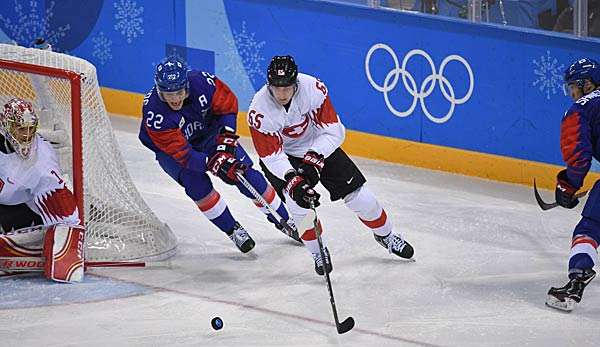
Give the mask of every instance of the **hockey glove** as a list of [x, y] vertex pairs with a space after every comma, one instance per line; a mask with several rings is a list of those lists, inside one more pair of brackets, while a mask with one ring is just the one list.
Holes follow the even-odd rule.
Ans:
[[301, 207], [306, 209], [310, 208], [310, 203], [311, 199], [314, 203], [315, 208], [320, 205], [319, 200], [320, 196], [310, 185], [304, 177], [294, 172], [290, 172], [285, 176], [286, 182], [285, 190], [292, 199]]
[[229, 127], [225, 126], [221, 128], [219, 133], [216, 137], [215, 142], [216, 140], [216, 152], [226, 152], [232, 154], [230, 155], [235, 155], [235, 148], [237, 147], [238, 143], [239, 136], [235, 134], [235, 131]]
[[324, 166], [324, 156], [313, 151], [308, 151], [304, 156], [302, 162], [296, 171], [307, 180], [308, 184], [312, 187], [316, 186], [319, 181], [321, 172]]
[[211, 173], [218, 177], [226, 183], [232, 185], [237, 184], [238, 180], [236, 172], [240, 171], [243, 173], [247, 170], [247, 165], [240, 162], [231, 154], [226, 152], [216, 152], [208, 162], [207, 166]]
[[556, 202], [561, 206], [570, 209], [574, 208], [579, 202], [578, 198], [574, 197], [574, 193], [578, 190], [572, 186], [569, 182], [566, 173], [566, 169], [559, 172], [557, 176], [557, 182], [556, 186], [555, 193]]

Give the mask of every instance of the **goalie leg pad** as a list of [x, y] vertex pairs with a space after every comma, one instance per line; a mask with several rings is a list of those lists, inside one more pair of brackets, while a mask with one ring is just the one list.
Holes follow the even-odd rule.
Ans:
[[46, 259], [44, 271], [45, 277], [58, 282], [82, 282], [84, 273], [84, 228], [80, 226], [57, 225], [48, 229], [44, 239], [43, 254]]
[[4, 234], [0, 234], [0, 257], [40, 257], [42, 254], [42, 246], [46, 229], [46, 227], [36, 226], [38, 227], [29, 227], [16, 230]]

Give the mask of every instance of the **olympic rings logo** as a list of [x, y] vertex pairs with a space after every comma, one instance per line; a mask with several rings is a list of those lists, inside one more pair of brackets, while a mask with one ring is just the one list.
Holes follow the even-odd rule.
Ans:
[[[408, 52], [404, 58], [401, 67], [394, 51], [386, 44], [379, 43], [372, 46], [367, 53], [365, 61], [365, 69], [368, 80], [375, 89], [383, 93], [385, 102], [390, 112], [399, 117], [406, 117], [412, 114], [419, 100], [423, 112], [432, 122], [439, 123], [443, 123], [449, 120], [452, 116], [456, 105], [462, 104], [469, 100], [472, 94], [474, 86], [474, 79], [473, 72], [469, 64], [463, 57], [454, 54], [448, 56], [442, 61], [438, 73], [431, 57], [425, 51], [418, 49], [414, 49]], [[460, 98], [456, 98], [454, 89], [450, 82], [444, 75], [444, 70], [447, 64], [452, 61], [459, 61], [465, 68], [469, 77], [469, 86], [468, 90], [464, 96]], [[373, 80], [370, 70], [370, 60], [374, 52], [379, 49], [382, 49], [389, 53], [394, 61], [394, 68], [389, 71], [383, 82], [383, 85], [379, 85]], [[430, 113], [425, 104], [425, 98], [431, 94], [437, 85], [438, 80], [440, 89], [445, 99], [450, 102], [450, 108], [444, 116], [440, 117], [436, 117]], [[423, 80], [418, 90], [415, 79], [406, 69], [407, 64], [411, 57], [417, 55], [421, 56], [426, 59], [430, 66], [432, 73]], [[406, 111], [399, 111], [394, 108], [389, 99], [388, 93], [396, 87], [401, 74], [404, 87], [413, 98], [411, 106]]]

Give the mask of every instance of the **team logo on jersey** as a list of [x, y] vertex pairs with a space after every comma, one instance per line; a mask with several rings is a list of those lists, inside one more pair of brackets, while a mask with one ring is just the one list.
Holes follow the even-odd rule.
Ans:
[[302, 123], [288, 127], [284, 128], [282, 132], [285, 136], [293, 138], [297, 138], [301, 136], [306, 130], [308, 126], [309, 120], [308, 116], [304, 114], [304, 120]]

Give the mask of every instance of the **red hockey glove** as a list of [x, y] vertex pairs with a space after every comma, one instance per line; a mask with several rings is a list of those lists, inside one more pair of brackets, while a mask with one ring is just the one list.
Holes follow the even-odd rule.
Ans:
[[297, 172], [307, 180], [308, 184], [312, 187], [316, 186], [319, 181], [321, 172], [325, 164], [324, 161], [324, 156], [313, 151], [308, 151], [303, 158], [302, 164], [298, 167]]
[[311, 199], [314, 203], [315, 208], [320, 205], [319, 201], [320, 195], [312, 188], [304, 177], [295, 173], [296, 172], [290, 172], [285, 176], [286, 180], [286, 185], [284, 189], [293, 200], [301, 207], [306, 209], [310, 208], [310, 203]]
[[226, 126], [221, 128], [219, 134], [215, 137], [216, 145], [216, 152], [226, 152], [232, 154], [230, 155], [235, 155], [235, 148], [237, 147], [238, 143], [239, 136], [235, 134], [235, 131], [231, 128]]
[[238, 181], [236, 174], [238, 171], [245, 172], [247, 168], [247, 166], [236, 159], [232, 154], [225, 152], [216, 152], [209, 161], [207, 165], [208, 168], [212, 174], [218, 177], [226, 183], [231, 185], [235, 185]]
[[559, 172], [557, 176], [557, 182], [556, 186], [555, 193], [556, 202], [561, 206], [570, 209], [574, 208], [579, 203], [579, 199], [573, 196], [577, 190], [569, 182], [566, 173], [566, 169]]

